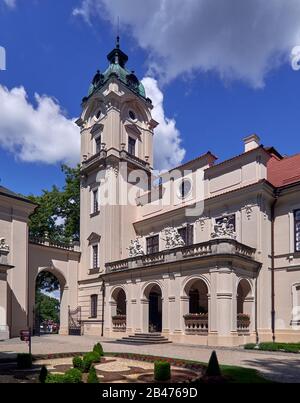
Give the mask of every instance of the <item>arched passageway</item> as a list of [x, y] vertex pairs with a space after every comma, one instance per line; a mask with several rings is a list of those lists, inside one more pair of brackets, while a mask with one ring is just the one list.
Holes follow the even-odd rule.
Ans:
[[127, 321], [127, 300], [125, 291], [121, 288], [116, 288], [113, 292], [111, 296], [111, 307], [112, 321], [113, 331], [120, 331], [124, 332], [126, 331]]
[[204, 335], [208, 333], [209, 323], [209, 308], [208, 289], [207, 285], [204, 280], [197, 278], [190, 280], [185, 286], [184, 291], [183, 304], [183, 308], [185, 329], [185, 333], [187, 334]]

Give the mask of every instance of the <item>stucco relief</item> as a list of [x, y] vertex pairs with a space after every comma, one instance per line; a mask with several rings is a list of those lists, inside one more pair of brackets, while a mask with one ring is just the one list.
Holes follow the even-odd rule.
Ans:
[[206, 219], [207, 221], [208, 217], [202, 217], [198, 219], [197, 219], [195, 223], [200, 225], [200, 228], [202, 232], [204, 231], [206, 223]]
[[234, 226], [227, 217], [225, 217], [220, 221], [214, 225], [214, 231], [211, 235], [211, 238], [215, 239], [218, 238], [227, 238], [236, 239], [236, 234]]
[[3, 251], [8, 252], [10, 249], [8, 245], [7, 246], [5, 238], [1, 237], [0, 238], [0, 252]]
[[246, 205], [245, 208], [246, 216], [248, 220], [251, 220], [253, 211], [253, 209], [252, 205]]
[[165, 238], [162, 239], [166, 242], [165, 248], [168, 249], [185, 246], [185, 242], [184, 241], [180, 235], [177, 229], [177, 228], [172, 227], [168, 227], [164, 229]]
[[129, 250], [129, 257], [134, 257], [143, 256], [144, 254], [143, 247], [141, 244], [141, 238], [136, 238], [135, 240], [131, 240], [129, 247], [126, 249]]

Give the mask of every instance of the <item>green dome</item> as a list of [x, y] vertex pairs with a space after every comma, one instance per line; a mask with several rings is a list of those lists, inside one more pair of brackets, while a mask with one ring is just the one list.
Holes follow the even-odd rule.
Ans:
[[107, 57], [110, 63], [109, 67], [106, 70], [102, 75], [98, 70], [89, 88], [88, 96], [90, 96], [97, 90], [102, 87], [109, 80], [111, 76], [115, 76], [124, 84], [134, 92], [141, 96], [141, 97], [146, 98], [146, 94], [144, 85], [138, 79], [135, 75], [133, 71], [129, 71], [126, 67], [126, 64], [128, 60], [128, 56], [120, 50], [119, 39], [117, 37], [117, 44], [115, 49], [109, 53]]

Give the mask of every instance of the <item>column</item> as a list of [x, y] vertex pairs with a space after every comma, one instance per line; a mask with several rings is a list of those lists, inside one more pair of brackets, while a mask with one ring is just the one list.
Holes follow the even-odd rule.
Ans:
[[69, 290], [68, 286], [62, 286], [61, 293], [60, 314], [60, 329], [59, 334], [62, 335], [68, 335], [69, 331]]
[[7, 275], [6, 271], [2, 273], [0, 270], [0, 340], [4, 340], [9, 339], [9, 329], [7, 323]]

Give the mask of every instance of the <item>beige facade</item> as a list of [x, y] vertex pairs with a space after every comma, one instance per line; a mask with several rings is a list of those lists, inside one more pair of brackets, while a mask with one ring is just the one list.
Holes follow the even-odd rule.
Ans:
[[126, 67], [127, 57], [118, 46], [109, 55], [110, 64], [106, 72], [95, 76], [88, 97], [84, 98], [82, 115], [77, 122], [81, 131], [81, 234], [80, 247], [51, 245], [46, 241], [29, 243], [27, 232], [28, 215], [35, 209], [28, 201], [9, 196], [0, 197], [0, 236], [6, 240], [0, 248], [0, 326], [3, 337], [15, 336], [22, 327], [32, 326], [33, 316], [35, 278], [40, 271], [47, 270], [56, 275], [61, 285], [61, 334], [69, 332], [69, 311], [80, 307], [81, 333], [117, 337], [136, 333], [160, 332], [173, 341], [212, 345], [236, 345], [259, 341], [300, 341], [300, 204], [299, 197], [300, 183], [293, 169], [282, 170], [282, 184], [275, 183], [274, 167], [286, 160], [275, 149], [261, 146], [257, 135], [248, 136], [244, 141], [242, 154], [218, 164], [216, 157], [209, 153], [172, 170], [153, 180], [153, 135], [157, 123], [151, 117], [152, 104], [145, 94], [141, 83]]

